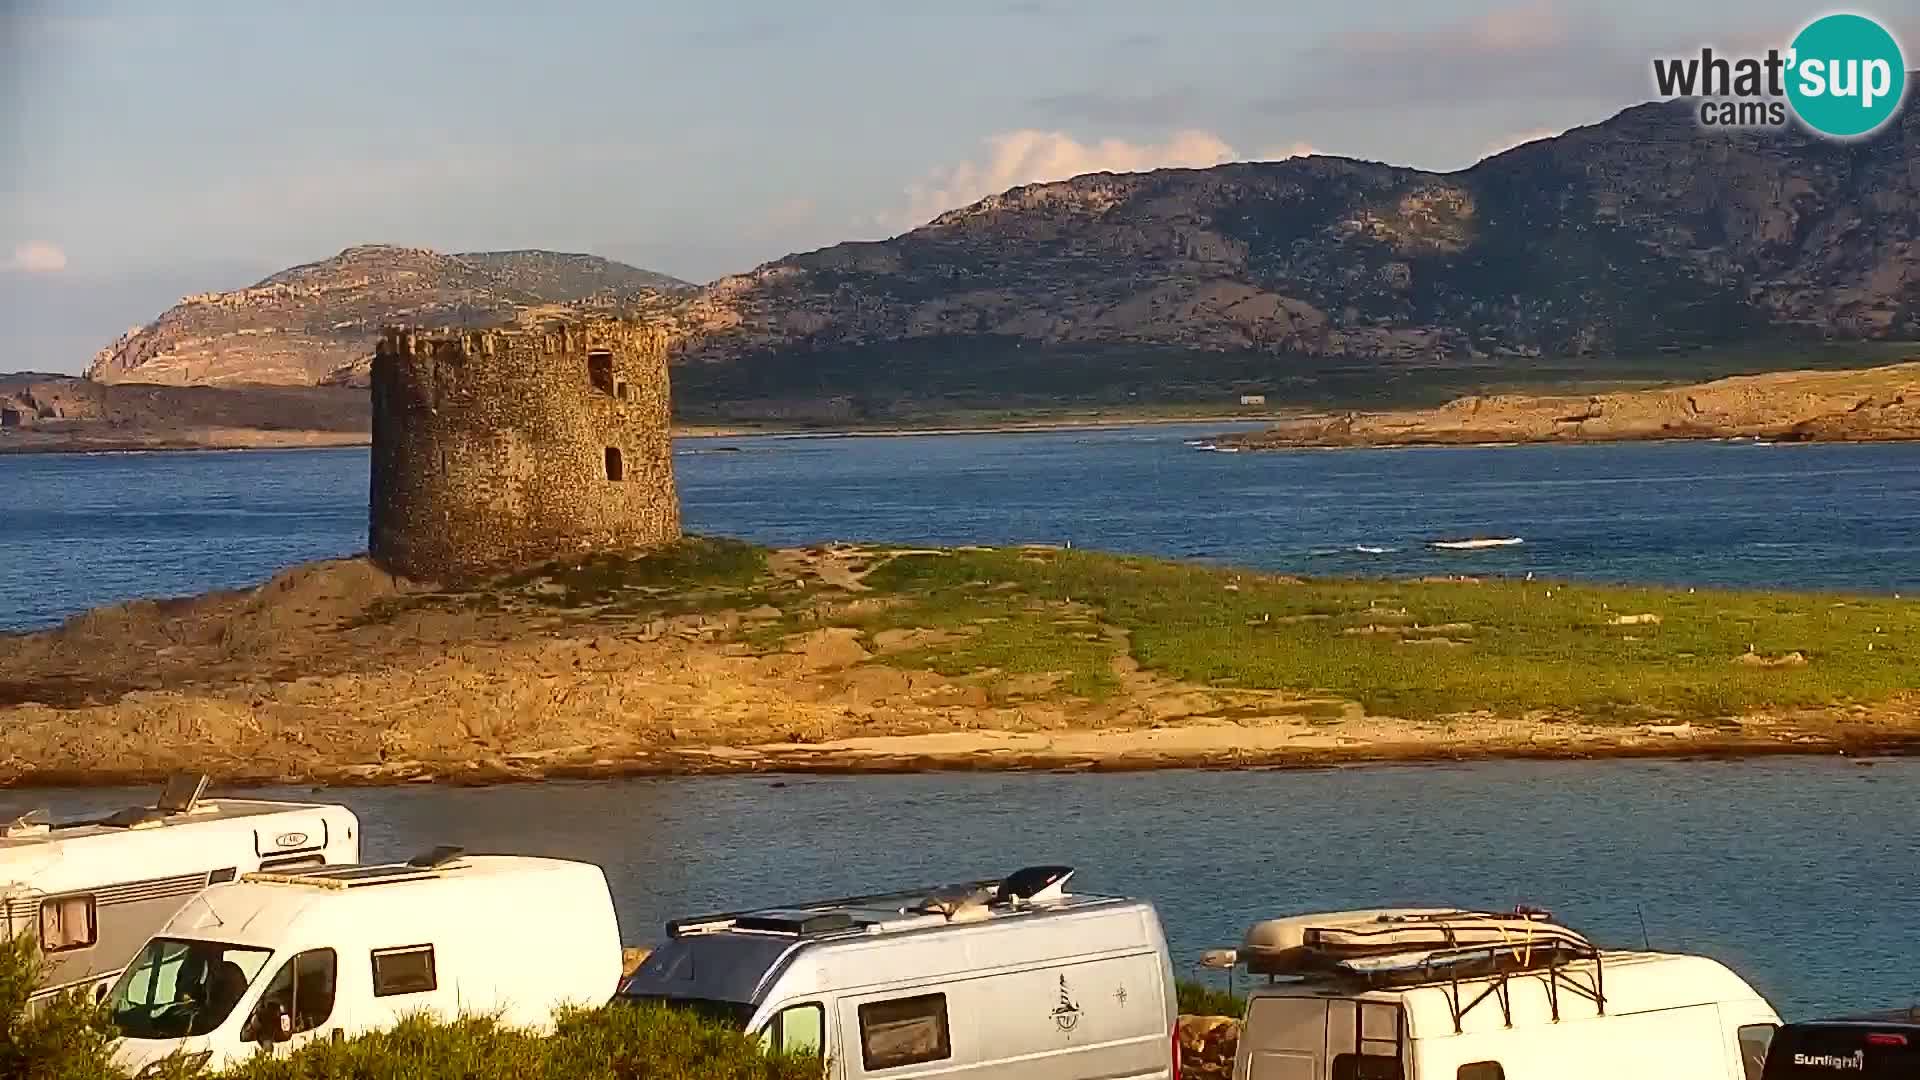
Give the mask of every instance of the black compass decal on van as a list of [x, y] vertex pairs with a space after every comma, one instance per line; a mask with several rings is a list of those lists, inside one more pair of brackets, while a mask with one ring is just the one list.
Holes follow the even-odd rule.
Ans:
[[1051, 1014], [1057, 1026], [1064, 1032], [1070, 1032], [1076, 1027], [1081, 1015], [1081, 1009], [1072, 999], [1065, 975], [1059, 977], [1059, 1005], [1053, 1009]]

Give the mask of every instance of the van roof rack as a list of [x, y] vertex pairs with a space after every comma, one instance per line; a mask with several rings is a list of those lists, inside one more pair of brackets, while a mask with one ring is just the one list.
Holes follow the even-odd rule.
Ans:
[[[1027, 867], [1001, 878], [802, 902], [772, 907], [715, 913], [673, 920], [665, 925], [669, 938], [709, 933], [736, 932], [808, 937], [899, 929], [941, 922], [969, 922], [1031, 909], [1069, 903], [1083, 894], [1068, 894], [1064, 889], [1075, 868], [1059, 865]], [[1088, 901], [1108, 901], [1108, 897], [1087, 896]]]
[[[1215, 950], [1207, 955], [1212, 967], [1244, 962], [1251, 974], [1265, 974], [1271, 982], [1284, 975], [1303, 982], [1344, 984], [1366, 989], [1399, 989], [1438, 985], [1448, 990], [1457, 1033], [1466, 1014], [1489, 997], [1496, 999], [1511, 1024], [1508, 979], [1519, 974], [1546, 977], [1551, 1015], [1558, 1021], [1562, 991], [1592, 1001], [1605, 1014], [1602, 951], [1582, 934], [1555, 923], [1544, 909], [1523, 906], [1506, 913], [1443, 908], [1374, 910], [1326, 913], [1260, 921], [1250, 927], [1241, 950]], [[1462, 981], [1488, 980], [1488, 986], [1471, 1000], [1462, 1001]], [[1569, 964], [1591, 960], [1591, 970], [1570, 971]]]
[[305, 886], [337, 890], [436, 878], [448, 870], [457, 869], [459, 848], [436, 848], [430, 855], [448, 851], [454, 853], [431, 864], [423, 864], [417, 861], [385, 864], [338, 864], [269, 871], [250, 872], [241, 876], [242, 881]]

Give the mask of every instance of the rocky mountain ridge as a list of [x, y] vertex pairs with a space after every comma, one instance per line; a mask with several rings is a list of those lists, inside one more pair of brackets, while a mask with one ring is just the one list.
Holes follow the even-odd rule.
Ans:
[[533, 250], [442, 254], [426, 249], [363, 244], [329, 258], [287, 269], [245, 289], [188, 296], [149, 325], [135, 328], [96, 355], [87, 376], [95, 381], [203, 385], [251, 383], [293, 385], [353, 382], [383, 325], [398, 321], [457, 326], [488, 325], [522, 318], [558, 306], [638, 315], [663, 308], [694, 287], [675, 278], [593, 256]]
[[1328, 156], [1120, 175], [1099, 174], [1011, 189], [888, 241], [844, 244], [787, 258], [711, 284], [676, 312], [686, 325], [684, 362], [737, 369], [732, 390], [796, 381], [874, 346], [952, 342], [972, 363], [1031, 368], [1048, 356], [1093, 348], [1157, 351], [1220, 367], [1230, 357], [1237, 377], [1271, 385], [1308, 359], [1388, 368], [1481, 363], [1549, 356], [1613, 356], [1757, 339], [1905, 339], [1920, 334], [1920, 108], [1869, 140], [1839, 144], [1794, 131], [1728, 132], [1700, 128], [1686, 105], [1662, 102], [1627, 109], [1606, 122], [1523, 145], [1447, 175]]
[[784, 258], [697, 289], [590, 257], [521, 252], [450, 256], [408, 249], [361, 247], [236, 292], [194, 297], [102, 352], [91, 373], [103, 381], [353, 383], [363, 375], [365, 345], [386, 321], [473, 323], [535, 317], [552, 304], [645, 314], [675, 326], [676, 402], [710, 415], [860, 418], [907, 400], [969, 407], [1094, 400], [1229, 400], [1237, 392], [1270, 393], [1276, 402], [1336, 370], [1345, 378], [1391, 380], [1412, 371], [1522, 371], [1544, 357], [1590, 357], [1597, 372], [1614, 359], [1732, 343], [1920, 339], [1920, 107], [1868, 140], [1841, 144], [1792, 130], [1733, 132], [1700, 128], [1687, 105], [1655, 102], [1444, 174], [1327, 156], [1126, 174], [1092, 174], [998, 193], [889, 240], [849, 242]]

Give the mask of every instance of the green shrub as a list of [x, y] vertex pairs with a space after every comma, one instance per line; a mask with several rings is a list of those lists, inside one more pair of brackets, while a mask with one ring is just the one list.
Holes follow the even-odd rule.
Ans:
[[20, 936], [0, 942], [0, 1076], [12, 1080], [118, 1080], [120, 1074], [110, 1063], [115, 1032], [102, 1009], [78, 993], [59, 996], [28, 1015], [27, 1002], [43, 971], [36, 939]]
[[763, 1054], [757, 1041], [735, 1030], [663, 1006], [618, 1004], [601, 1009], [576, 1011], [561, 1018], [553, 1035], [544, 1037], [502, 1026], [484, 1017], [444, 1023], [412, 1018], [391, 1029], [337, 1042], [315, 1042], [284, 1058], [263, 1057], [229, 1068], [219, 1075], [230, 1080], [464, 1080], [494, 1077], [539, 1080], [819, 1080], [825, 1074], [818, 1061]]
[[[561, 1018], [553, 1035], [544, 1037], [478, 1017], [442, 1023], [416, 1017], [390, 1029], [340, 1041], [318, 1040], [289, 1055], [256, 1057], [215, 1074], [224, 1080], [627, 1080], [821, 1080], [825, 1072], [819, 1060], [764, 1054], [757, 1040], [721, 1024], [660, 1006], [616, 1004], [602, 1009], [572, 1011]], [[25, 1003], [40, 974], [39, 953], [31, 938], [0, 942], [0, 1080], [127, 1080], [110, 1061], [116, 1034], [103, 1009], [77, 995], [60, 998], [29, 1016]], [[204, 1073], [177, 1067], [160, 1070], [156, 1080], [216, 1080]]]
[[1244, 1011], [1245, 999], [1229, 991], [1213, 987], [1200, 982], [1182, 980], [1177, 982], [1178, 1011], [1182, 1015], [1240, 1017]]

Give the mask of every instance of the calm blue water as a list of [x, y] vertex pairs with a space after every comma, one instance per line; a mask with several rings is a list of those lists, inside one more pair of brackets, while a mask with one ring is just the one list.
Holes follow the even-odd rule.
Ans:
[[[682, 440], [676, 461], [687, 528], [781, 545], [835, 539], [932, 543], [1071, 542], [1077, 546], [1225, 561], [1312, 574], [1521, 573], [1614, 580], [1895, 591], [1920, 588], [1920, 445], [1766, 446], [1706, 443], [1222, 454], [1183, 444], [1223, 427], [1143, 426], [1083, 432], [890, 438], [758, 438]], [[44, 625], [91, 606], [139, 596], [184, 594], [256, 582], [292, 562], [357, 552], [366, 544], [365, 450], [312, 451], [0, 457], [0, 628]], [[1478, 534], [1521, 536], [1522, 546], [1454, 554], [1426, 549], [1425, 541]]]
[[[1142, 895], [1158, 904], [1183, 973], [1206, 947], [1236, 944], [1248, 921], [1273, 914], [1394, 904], [1542, 905], [1607, 944], [1707, 953], [1736, 968], [1789, 1017], [1910, 1003], [1920, 997], [1920, 892], [1910, 823], [1920, 819], [1920, 761], [1898, 761], [1865, 768], [1843, 760], [1798, 759], [1719, 763], [1505, 763], [1288, 772], [1170, 772], [1100, 776], [1027, 774], [820, 778], [695, 778], [462, 789], [420, 788], [328, 791], [362, 816], [367, 858], [408, 856], [434, 844], [592, 860], [606, 868], [628, 942], [657, 941], [665, 919], [734, 906], [770, 904], [1003, 874], [1022, 865], [1061, 862], [1080, 867], [1078, 888]], [[0, 791], [0, 817], [42, 804], [69, 813], [148, 800], [149, 791]], [[277, 794], [312, 799], [306, 788]]]

